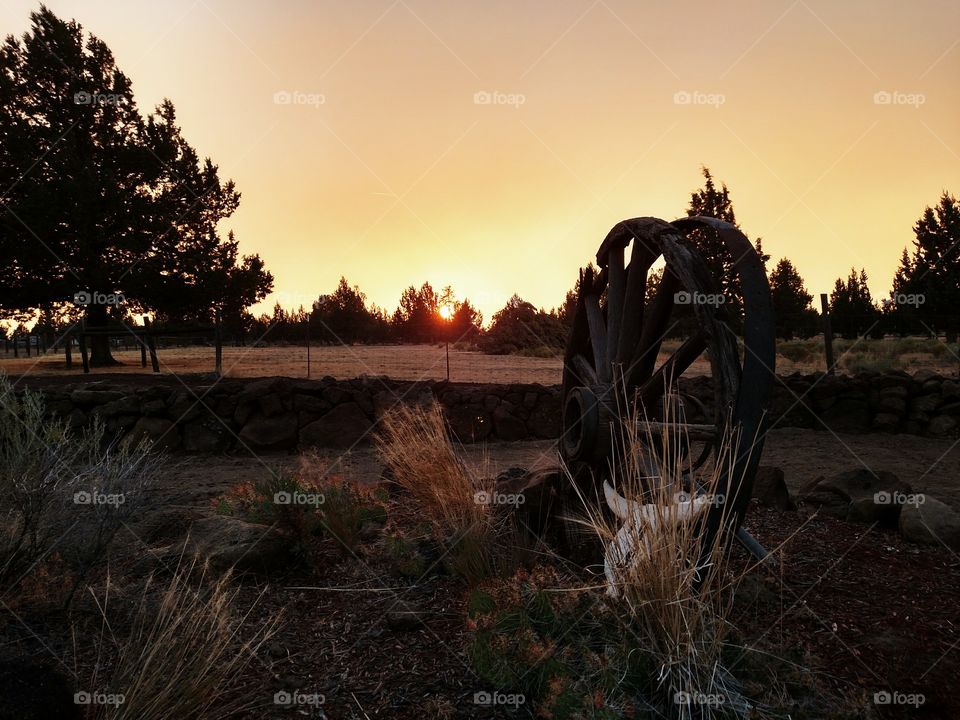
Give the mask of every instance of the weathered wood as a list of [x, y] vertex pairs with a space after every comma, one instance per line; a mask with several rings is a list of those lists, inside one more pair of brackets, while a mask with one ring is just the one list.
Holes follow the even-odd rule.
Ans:
[[623, 319], [626, 274], [624, 266], [624, 247], [618, 247], [610, 251], [607, 256], [607, 267], [609, 279], [606, 296], [607, 322], [607, 330], [606, 357], [609, 364], [616, 362], [619, 341]]
[[599, 382], [609, 382], [611, 378], [610, 368], [606, 353], [606, 329], [599, 303], [599, 299], [596, 295], [592, 294], [586, 296], [584, 300], [587, 320], [594, 360], [594, 365]]

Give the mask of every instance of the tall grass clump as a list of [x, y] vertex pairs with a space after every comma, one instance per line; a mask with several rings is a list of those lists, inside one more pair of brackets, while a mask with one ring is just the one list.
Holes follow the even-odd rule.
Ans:
[[242, 628], [251, 618], [256, 602], [243, 614], [235, 612], [238, 590], [231, 586], [229, 573], [207, 582], [206, 568], [197, 568], [195, 560], [177, 567], [165, 588], [154, 588], [153, 578], [149, 578], [124, 630], [110, 620], [109, 582], [103, 597], [94, 596], [101, 614], [101, 627], [93, 642], [96, 658], [89, 680], [89, 692], [97, 689], [123, 701], [92, 706], [91, 720], [164, 720], [168, 718], [201, 718], [213, 720], [233, 716], [240, 711], [268, 703], [270, 698], [256, 696], [251, 690], [238, 688], [234, 682], [274, 633], [281, 619], [280, 615], [253, 621], [245, 639], [241, 638]]
[[[732, 432], [717, 441], [716, 463], [694, 471], [684, 431], [664, 428], [655, 432], [639, 422], [648, 418], [636, 405], [630, 407], [617, 444], [620, 450], [612, 465], [612, 485], [621, 497], [620, 508], [627, 511], [625, 520], [598, 509], [588, 500], [586, 522], [604, 544], [609, 599], [622, 626], [624, 639], [655, 668], [654, 692], [674, 715], [682, 718], [737, 717], [745, 714], [745, 705], [735, 680], [722, 664], [722, 655], [730, 628], [729, 621], [737, 581], [730, 562], [731, 534], [721, 533], [712, 547], [705, 548], [701, 541], [704, 522], [714, 503], [721, 503], [726, 489], [725, 473], [732, 473], [739, 440]], [[664, 403], [664, 423], [683, 422], [682, 409], [673, 401]]]
[[498, 552], [498, 545], [504, 530], [505, 520], [492, 506], [481, 501], [481, 493], [489, 489], [484, 482], [474, 477], [457, 454], [449, 436], [445, 420], [438, 404], [434, 403], [427, 407], [399, 406], [384, 414], [376, 443], [382, 459], [392, 472], [395, 483], [409, 493], [419, 510], [431, 524], [438, 539], [444, 547], [453, 570], [472, 582], [494, 573], [503, 555]]

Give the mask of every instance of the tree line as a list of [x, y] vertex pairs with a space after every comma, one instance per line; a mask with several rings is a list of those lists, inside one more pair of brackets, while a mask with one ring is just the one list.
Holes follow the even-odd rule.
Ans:
[[[149, 314], [159, 326], [215, 324], [229, 337], [248, 342], [404, 343], [461, 342], [491, 353], [552, 353], [563, 347], [576, 311], [577, 285], [571, 288], [558, 306], [547, 311], [515, 295], [491, 317], [488, 328], [470, 299], [458, 299], [450, 286], [437, 290], [428, 282], [404, 290], [393, 313], [368, 302], [366, 294], [343, 278], [329, 294], [320, 295], [311, 307], [289, 310], [276, 305], [272, 314], [253, 315], [248, 309], [273, 291], [273, 278], [259, 255], [241, 255], [233, 232], [222, 237], [219, 227], [239, 206], [240, 193], [209, 158], [203, 159], [182, 135], [173, 103], [166, 99], [150, 113], [141, 113], [134, 100], [131, 82], [116, 65], [109, 48], [74, 21], [65, 21], [43, 6], [31, 15], [31, 29], [20, 39], [8, 37], [0, 47], [0, 185], [6, 189], [0, 201], [0, 254], [8, 261], [0, 293], [0, 319], [18, 324], [13, 335], [25, 335], [30, 321], [35, 333], [61, 333], [82, 319], [88, 328], [133, 325], [135, 315]], [[840, 335], [943, 334], [955, 342], [960, 324], [960, 202], [945, 191], [935, 206], [926, 208], [913, 228], [912, 248], [904, 248], [888, 299], [874, 300], [863, 268], [837, 280], [829, 298], [833, 329]], [[779, 338], [808, 337], [821, 332], [822, 321], [800, 274], [789, 258], [781, 258], [768, 273]], [[744, 309], [733, 259], [715, 231], [697, 229], [691, 235], [724, 296], [731, 322], [738, 323]], [[691, 193], [686, 214], [716, 217], [739, 227], [728, 187], [703, 167], [703, 186]], [[92, 337], [92, 365], [112, 363], [106, 336]], [[678, 308], [671, 335], [687, 334], [695, 323], [691, 308]], [[648, 297], [653, 293], [663, 270], [652, 270], [647, 280]], [[753, 242], [765, 266], [770, 260], [759, 237]]]

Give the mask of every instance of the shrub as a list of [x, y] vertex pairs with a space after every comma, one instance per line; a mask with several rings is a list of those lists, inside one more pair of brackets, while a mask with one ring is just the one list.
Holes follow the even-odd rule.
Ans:
[[94, 567], [103, 563], [115, 535], [141, 507], [147, 489], [157, 478], [165, 455], [152, 452], [148, 440], [137, 444], [115, 444], [106, 442], [102, 422], [78, 432], [69, 431], [62, 420], [48, 416], [41, 394], [25, 391], [18, 395], [5, 375], [0, 374], [0, 512], [6, 519], [0, 543], [0, 580], [8, 581], [27, 567], [33, 567], [44, 559], [64, 561], [71, 577], [59, 584], [68, 604], [75, 587]]
[[[226, 718], [267, 700], [256, 697], [251, 689], [237, 687], [232, 683], [275, 632], [282, 617], [275, 615], [257, 623], [246, 639], [240, 639], [241, 624], [252, 615], [253, 606], [240, 616], [233, 611], [238, 591], [230, 587], [228, 574], [216, 579], [205, 589], [206, 569], [195, 568], [194, 563], [178, 567], [166, 587], [156, 593], [152, 577], [147, 582], [125, 632], [110, 620], [109, 582], [102, 598], [95, 597], [102, 619], [100, 633], [93, 633], [96, 657], [89, 683], [90, 690], [105, 688], [107, 693], [124, 696], [121, 704], [91, 704], [90, 720], [163, 720], [167, 718]], [[190, 582], [195, 570], [201, 570], [197, 588]], [[103, 668], [108, 668], [105, 679], [98, 676]]]

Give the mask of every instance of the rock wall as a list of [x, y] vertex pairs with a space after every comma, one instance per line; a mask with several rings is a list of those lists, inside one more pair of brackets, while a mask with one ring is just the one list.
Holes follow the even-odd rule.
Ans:
[[[255, 380], [226, 380], [206, 386], [158, 385], [138, 386], [92, 382], [43, 388], [49, 411], [67, 419], [72, 427], [85, 426], [100, 417], [112, 437], [150, 437], [169, 449], [190, 452], [222, 452], [246, 447], [252, 450], [281, 450], [314, 446], [344, 448], [369, 440], [369, 430], [379, 416], [396, 403], [439, 402], [460, 441], [547, 439], [560, 435], [560, 390], [559, 386], [462, 384], [432, 381], [416, 383], [366, 377], [343, 382], [328, 378], [315, 381], [274, 378]], [[780, 378], [771, 398], [770, 419], [777, 427], [804, 427], [854, 433], [875, 432], [954, 436], [960, 431], [960, 382], [934, 375], [888, 374], [851, 377], [796, 374]], [[709, 377], [681, 381], [682, 390], [710, 405], [712, 394]]]

